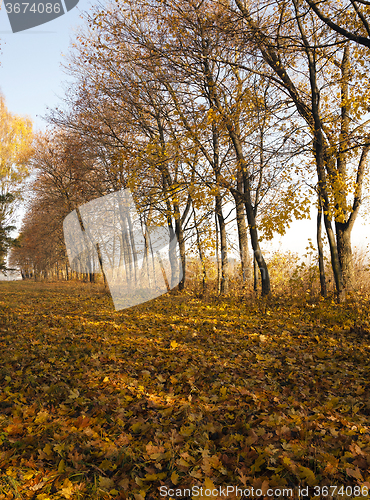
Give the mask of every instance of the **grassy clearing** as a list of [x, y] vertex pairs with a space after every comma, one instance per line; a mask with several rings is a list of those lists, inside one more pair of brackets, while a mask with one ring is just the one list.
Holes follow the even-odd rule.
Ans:
[[[368, 297], [358, 297], [355, 302], [340, 307], [329, 301], [307, 304], [298, 300], [263, 302], [248, 298], [200, 299], [190, 294], [164, 296], [145, 304], [119, 312], [114, 311], [109, 297], [96, 285], [60, 283], [0, 282], [0, 498], [51, 499], [159, 499], [159, 486], [177, 489], [231, 485], [260, 489], [265, 497], [268, 488], [292, 488], [295, 496], [298, 487], [309, 486], [309, 497], [313, 498], [317, 485], [370, 486], [370, 368], [368, 363], [370, 350]], [[336, 498], [368, 498], [360, 493], [332, 495]]]

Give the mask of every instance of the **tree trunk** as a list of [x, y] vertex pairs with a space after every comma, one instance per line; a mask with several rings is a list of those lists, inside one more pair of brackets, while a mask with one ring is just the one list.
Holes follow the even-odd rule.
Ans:
[[253, 288], [256, 293], [257, 293], [258, 289], [258, 276], [259, 270], [257, 261], [254, 254], [253, 263]]
[[202, 248], [198, 226], [194, 207], [193, 208], [193, 212], [194, 226], [196, 231], [196, 235], [197, 245], [199, 256], [201, 262], [202, 276], [202, 282], [203, 292], [205, 292], [207, 285], [207, 272], [205, 264], [205, 261]]
[[324, 263], [323, 246], [322, 237], [322, 204], [320, 195], [318, 195], [318, 203], [317, 226], [317, 238], [318, 254], [319, 266], [320, 282], [320, 286], [321, 296], [326, 297], [327, 293], [326, 284], [325, 272]]
[[[179, 290], [184, 290], [185, 286], [186, 278], [186, 252], [184, 236], [183, 232], [183, 228], [181, 219], [178, 205], [174, 203], [175, 213], [175, 227], [179, 248], [181, 265], [182, 269], [182, 275], [181, 279], [179, 283]], [[178, 272], [180, 271], [178, 268]]]
[[215, 212], [215, 222], [216, 242], [216, 255], [217, 275], [217, 291], [218, 295], [220, 293], [221, 277], [221, 268], [219, 252], [219, 229], [218, 224], [217, 215]]
[[331, 261], [334, 278], [335, 282], [337, 299], [338, 303], [343, 303], [345, 300], [345, 290], [343, 284], [343, 278], [342, 271], [339, 260], [338, 250], [336, 244], [334, 233], [331, 222], [325, 212], [325, 204], [324, 206], [324, 221], [330, 249], [331, 257]]
[[226, 226], [222, 211], [222, 199], [220, 195], [216, 195], [215, 200], [215, 208], [218, 225], [220, 231], [221, 261], [221, 276], [220, 291], [221, 295], [222, 295], [228, 292], [229, 269], [228, 260], [227, 241], [226, 230]]
[[351, 241], [351, 228], [346, 224], [336, 222], [336, 229], [337, 245], [338, 253], [340, 264], [342, 270], [344, 286], [347, 289], [353, 287], [353, 281], [354, 273], [352, 256]]
[[[173, 236], [171, 232], [173, 230], [171, 218], [173, 213], [175, 221], [175, 233], [177, 237], [179, 248], [182, 271], [182, 275], [178, 286], [180, 290], [184, 290], [186, 279], [186, 253], [184, 236], [179, 204], [172, 190], [173, 183], [166, 158], [166, 145], [164, 128], [159, 116], [156, 117], [157, 121], [158, 129], [163, 156], [164, 159], [160, 167], [162, 176], [163, 190], [166, 199], [167, 211], [167, 220], [170, 231], [170, 247], [171, 279], [171, 288], [175, 285], [178, 276], [179, 270], [178, 262], [175, 254], [176, 250], [176, 245], [172, 244]], [[174, 209], [172, 211], [171, 201]]]
[[260, 272], [261, 278], [261, 292], [262, 296], [266, 296], [270, 294], [271, 291], [269, 274], [267, 265], [262, 254], [259, 244], [258, 234], [256, 226], [256, 222], [255, 215], [250, 197], [250, 190], [249, 181], [247, 176], [244, 171], [244, 189], [246, 198], [245, 206], [250, 230], [250, 234], [252, 246], [254, 254], [254, 258], [256, 261]]
[[176, 234], [173, 228], [172, 220], [170, 216], [167, 216], [167, 224], [169, 232], [170, 241], [169, 248], [169, 257], [171, 272], [171, 289], [175, 286], [179, 269], [178, 268], [178, 263], [176, 253], [176, 246], [172, 243], [176, 241], [175, 236]]
[[[347, 182], [347, 171], [349, 140], [350, 114], [349, 109], [349, 81], [351, 77], [350, 73], [350, 53], [349, 44], [345, 44], [341, 66], [341, 73], [342, 77], [341, 82], [341, 127], [339, 139], [339, 149], [337, 159], [337, 169], [341, 180], [346, 187]], [[343, 222], [335, 221], [338, 254], [343, 276], [343, 284], [346, 289], [352, 287], [353, 277], [353, 268], [351, 244], [351, 233], [354, 220], [350, 224], [346, 205], [347, 203], [346, 189], [344, 187], [337, 192], [336, 208], [341, 216], [347, 221]], [[355, 219], [355, 214], [352, 213], [351, 219]], [[361, 164], [358, 168], [361, 169]]]
[[134, 274], [135, 282], [137, 282], [138, 276], [138, 270], [137, 253], [134, 235], [134, 231], [133, 224], [132, 222], [130, 213], [126, 214], [126, 215], [128, 226], [130, 245], [130, 249], [132, 254], [134, 270]]
[[[243, 284], [245, 284], [250, 274], [248, 263], [248, 236], [247, 227], [245, 219], [245, 214], [243, 200], [238, 194], [234, 194], [234, 196], [236, 207], [236, 216], [238, 232], [238, 237], [240, 258], [241, 262], [242, 276]], [[238, 188], [238, 191], [242, 190]]]

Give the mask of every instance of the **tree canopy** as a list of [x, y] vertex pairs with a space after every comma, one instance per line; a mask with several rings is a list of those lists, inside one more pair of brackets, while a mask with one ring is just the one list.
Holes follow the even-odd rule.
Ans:
[[11, 236], [12, 231], [16, 228], [13, 224], [14, 220], [14, 211], [16, 206], [16, 202], [22, 198], [22, 189], [25, 181], [29, 175], [29, 160], [32, 154], [32, 124], [29, 119], [20, 117], [12, 113], [7, 108], [4, 97], [0, 92], [0, 271], [5, 272], [7, 268], [5, 260], [9, 249], [15, 241]]

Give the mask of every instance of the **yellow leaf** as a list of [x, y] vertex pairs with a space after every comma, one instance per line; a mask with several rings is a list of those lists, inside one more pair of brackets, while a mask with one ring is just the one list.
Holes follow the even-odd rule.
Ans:
[[265, 460], [262, 455], [258, 457], [252, 467], [252, 471], [255, 473], [256, 472], [260, 472], [261, 469], [260, 468], [265, 462]]
[[132, 431], [135, 433], [139, 433], [141, 429], [142, 425], [140, 422], [136, 422], [138, 423], [134, 423], [131, 427]]
[[100, 465], [100, 469], [104, 470], [102, 471], [114, 470], [114, 465], [111, 461], [107, 460], [104, 460]]
[[146, 492], [143, 490], [141, 490], [139, 494], [134, 493], [135, 500], [144, 500], [145, 498]]
[[163, 472], [162, 473], [150, 474], [146, 474], [145, 478], [142, 480], [147, 481], [156, 481], [159, 479], [163, 479], [166, 477], [167, 473]]
[[80, 393], [78, 389], [72, 389], [69, 394], [69, 398], [73, 399], [77, 399], [79, 397]]
[[182, 426], [179, 433], [182, 436], [188, 437], [193, 433], [196, 428], [197, 427], [193, 424], [191, 424], [187, 426]]
[[114, 486], [114, 482], [112, 479], [105, 477], [99, 476], [99, 487], [103, 489], [108, 491], [112, 489]]
[[227, 388], [225, 387], [221, 387], [219, 393], [220, 391], [220, 395], [223, 397], [225, 397], [227, 393]]
[[213, 482], [210, 478], [207, 477], [205, 480], [205, 488], [208, 489], [212, 490], [215, 489], [215, 486]]
[[35, 423], [41, 424], [47, 422], [49, 415], [47, 411], [40, 411], [37, 415], [35, 419]]
[[299, 477], [306, 482], [309, 486], [313, 486], [315, 484], [316, 480], [315, 475], [313, 472], [313, 471], [306, 467], [302, 466], [300, 466], [299, 469]]
[[178, 465], [185, 467], [189, 467], [189, 463], [187, 462], [182, 458], [181, 458], [177, 460]]
[[62, 443], [60, 444], [58, 444], [53, 447], [53, 448], [57, 453], [61, 454], [65, 447], [66, 446]]
[[177, 485], [178, 484], [179, 476], [175, 471], [171, 474], [171, 482], [175, 485]]
[[6, 471], [6, 475], [13, 477], [16, 477], [16, 473], [15, 472], [12, 468], [13, 467], [9, 467]]
[[50, 456], [51, 454], [52, 456], [52, 449], [50, 443], [47, 443], [44, 448], [43, 450], [45, 454]]
[[[203, 489], [204, 493], [200, 496], [193, 496], [192, 498], [193, 500], [198, 499], [196, 500], [208, 499], [212, 498], [217, 499], [219, 495], [216, 495], [216, 496], [212, 494], [214, 490], [218, 491], [212, 480], [208, 476], [205, 480]], [[205, 491], [207, 490], [209, 490], [211, 494], [206, 496]]]
[[74, 492], [74, 487], [72, 482], [68, 479], [66, 479], [63, 484], [63, 488], [58, 492], [65, 497], [67, 500], [71, 499]]
[[135, 479], [136, 484], [137, 484], [142, 487], [143, 485], [144, 487], [144, 483], [142, 479], [143, 478], [141, 478], [138, 476], [136, 476]]

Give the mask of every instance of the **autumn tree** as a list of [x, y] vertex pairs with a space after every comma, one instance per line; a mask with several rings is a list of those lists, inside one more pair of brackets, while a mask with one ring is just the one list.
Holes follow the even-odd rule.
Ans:
[[81, 204], [96, 196], [96, 177], [91, 174], [89, 151], [81, 145], [75, 135], [54, 130], [37, 136], [34, 143], [34, 150], [30, 163], [33, 167], [34, 179], [30, 187], [32, 195], [30, 199], [19, 238], [20, 248], [15, 249], [12, 253], [11, 260], [16, 263], [29, 274], [46, 277], [58, 268], [64, 268], [68, 274], [66, 266], [66, 256], [63, 232], [63, 221], [66, 215]]
[[[99, 62], [106, 60], [105, 82], [109, 71], [114, 74], [117, 70], [116, 81], [120, 84], [128, 82], [127, 74], [122, 70], [134, 63], [135, 82], [131, 82], [138, 90], [141, 74], [161, 85], [163, 98], [174, 111], [166, 115], [167, 132], [173, 143], [177, 135], [181, 137], [179, 148], [186, 159], [187, 147], [199, 150], [202, 159], [196, 171], [197, 176], [203, 183], [208, 166], [215, 177], [213, 181], [207, 178], [206, 182], [215, 195], [217, 217], [220, 222], [222, 254], [225, 265], [227, 261], [225, 230], [220, 209], [219, 193], [226, 189], [233, 197], [237, 197], [238, 229], [243, 230], [245, 206], [255, 255], [259, 261], [263, 284], [263, 294], [269, 294], [268, 272], [259, 245], [256, 212], [251, 195], [254, 188], [250, 183], [253, 178], [258, 191], [258, 177], [251, 172], [252, 166], [247, 157], [247, 143], [245, 130], [253, 129], [254, 125], [251, 119], [249, 82], [246, 75], [236, 75], [235, 66], [213, 61], [221, 58], [223, 46], [232, 51], [217, 26], [221, 13], [210, 10], [205, 3], [201, 8], [189, 1], [184, 9], [176, 2], [165, 2], [160, 5], [137, 8], [128, 1], [124, 6], [105, 12], [98, 11], [90, 21], [94, 29], [94, 51], [85, 50], [79, 60], [86, 61], [96, 60], [93, 54], [100, 53]], [[276, 209], [285, 205], [275, 203], [275, 216], [281, 215], [281, 221], [285, 220], [283, 212]], [[142, 120], [143, 112], [150, 108], [142, 106], [138, 122]], [[262, 176], [264, 187], [273, 185]], [[236, 167], [225, 170], [225, 165], [233, 163]], [[294, 197], [294, 191], [290, 190], [283, 195]], [[245, 245], [245, 238], [239, 238], [241, 245]], [[84, 39], [84, 47], [89, 46], [89, 41]], [[178, 30], [179, 21], [183, 31]], [[177, 132], [171, 135], [171, 128]]]
[[29, 174], [28, 162], [32, 151], [32, 124], [29, 119], [20, 117], [11, 113], [6, 106], [4, 97], [0, 93], [0, 188], [1, 194], [12, 193], [15, 197], [20, 195], [20, 191], [22, 184]]
[[[91, 46], [90, 54], [83, 50], [84, 58], [76, 57], [72, 66], [74, 74], [78, 74], [78, 99], [70, 102], [72, 113], [54, 113], [52, 120], [60, 126], [69, 128], [80, 134], [85, 140], [90, 137], [94, 137], [98, 160], [98, 165], [102, 163], [102, 150], [109, 153], [113, 161], [104, 164], [108, 166], [103, 174], [113, 181], [112, 189], [116, 190], [122, 187], [131, 187], [145, 219], [146, 224], [155, 222], [155, 214], [164, 216], [171, 233], [176, 233], [179, 242], [183, 270], [185, 266], [185, 238], [181, 227], [191, 215], [190, 209], [194, 194], [184, 193], [186, 163], [178, 160], [179, 133], [174, 119], [170, 123], [171, 110], [163, 90], [148, 79], [143, 72], [138, 72], [129, 48], [121, 45], [118, 53], [124, 60], [117, 56], [117, 44], [104, 50], [89, 39], [85, 45]], [[86, 78], [86, 60], [90, 62], [90, 70]], [[113, 50], [115, 65], [112, 64], [111, 51]], [[180, 215], [180, 202], [184, 210]], [[185, 274], [180, 286], [185, 283]], [[96, 53], [100, 55], [97, 60]], [[85, 61], [81, 66], [81, 60]]]
[[319, 2], [315, 0], [305, 0], [316, 15], [329, 27], [343, 37], [366, 47], [370, 49], [370, 25], [368, 20], [370, 16], [370, 2], [367, 0], [351, 0], [348, 2], [341, 3], [333, 1]]
[[297, 0], [286, 2], [274, 1], [274, 6], [258, 3], [253, 13], [248, 5], [236, 0], [236, 4], [242, 20], [246, 24], [244, 49], [247, 54], [253, 47], [259, 51], [260, 57], [274, 71], [274, 81], [281, 90], [289, 95], [299, 114], [307, 124], [307, 129], [311, 135], [316, 165], [319, 190], [323, 205], [324, 222], [329, 244], [338, 300], [343, 301], [346, 287], [351, 285], [351, 249], [350, 238], [352, 229], [361, 205], [363, 181], [367, 166], [367, 158], [369, 151], [367, 122], [364, 117], [367, 111], [369, 95], [362, 66], [364, 62], [364, 51], [347, 43], [343, 43], [329, 32], [325, 24], [313, 17], [303, 3]]
[[16, 229], [14, 225], [11, 225], [9, 219], [7, 215], [11, 209], [9, 211], [9, 206], [13, 203], [14, 197], [10, 192], [5, 194], [0, 194], [0, 272], [5, 274], [9, 270], [6, 264], [6, 259], [9, 249], [16, 243], [15, 239], [11, 237], [11, 233]]
[[4, 272], [6, 268], [5, 260], [7, 252], [14, 242], [11, 233], [15, 228], [14, 223], [14, 212], [16, 207], [16, 203], [21, 197], [21, 193], [24, 182], [29, 174], [28, 162], [31, 154], [32, 134], [32, 125], [30, 120], [22, 118], [11, 113], [6, 106], [4, 97], [0, 92], [0, 270]]

